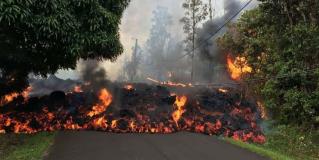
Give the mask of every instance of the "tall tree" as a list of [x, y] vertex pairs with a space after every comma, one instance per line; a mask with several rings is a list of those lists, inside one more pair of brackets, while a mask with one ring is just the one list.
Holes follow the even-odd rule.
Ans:
[[38, 0], [0, 0], [0, 97], [5, 94], [14, 91], [20, 91], [27, 86], [27, 78], [29, 73], [45, 76], [49, 73], [54, 73], [59, 69], [66, 69], [75, 68], [77, 61], [81, 58], [86, 59], [90, 58], [103, 59], [115, 59], [122, 51], [122, 47], [119, 40], [119, 26], [122, 14], [125, 8], [128, 4], [130, 0], [114, 0], [110, 1], [90, 0], [54, 0], [50, 1]]
[[197, 36], [197, 28], [200, 23], [205, 20], [207, 15], [208, 15], [207, 8], [208, 6], [205, 4], [203, 4], [202, 0], [187, 0], [183, 3], [183, 7], [185, 10], [185, 16], [181, 20], [184, 24], [184, 33], [187, 34], [185, 41], [186, 45], [186, 50], [191, 56], [192, 62], [191, 79], [193, 82], [194, 70], [194, 66], [195, 46], [195, 40]]
[[164, 52], [165, 53], [167, 49], [168, 41], [170, 40], [171, 36], [168, 30], [172, 23], [172, 18], [170, 14], [168, 13], [168, 9], [163, 7], [158, 7], [157, 9], [153, 11], [153, 15], [152, 22], [153, 22], [151, 30], [150, 35], [146, 43], [146, 47], [147, 57], [145, 60], [146, 61], [145, 63], [149, 64], [147, 73], [151, 75], [149, 76], [154, 76], [158, 79], [162, 80], [165, 73], [163, 73], [164, 71], [164, 66], [165, 68], [164, 62], [166, 61]]

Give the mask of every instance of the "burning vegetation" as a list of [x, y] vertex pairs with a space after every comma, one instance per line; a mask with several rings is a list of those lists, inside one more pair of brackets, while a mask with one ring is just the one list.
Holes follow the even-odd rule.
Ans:
[[241, 100], [239, 92], [234, 89], [220, 89], [204, 87], [160, 86], [154, 86], [143, 84], [122, 84], [113, 84], [111, 88], [103, 88], [97, 91], [91, 91], [89, 86], [82, 87], [78, 85], [73, 92], [69, 92], [55, 91], [50, 94], [39, 97], [21, 98], [14, 98], [0, 107], [0, 133], [34, 133], [44, 131], [69, 130], [95, 130], [107, 132], [122, 133], [159, 133], [166, 134], [181, 131], [187, 131], [212, 135], [219, 135], [233, 138], [238, 140], [247, 141], [258, 143], [265, 143], [265, 138], [259, 125], [262, 118], [261, 112], [259, 111], [257, 103], [247, 100]]
[[227, 67], [231, 77], [234, 80], [241, 80], [243, 75], [247, 74], [252, 72], [252, 68], [248, 65], [247, 59], [245, 57], [241, 57], [239, 56], [235, 58], [235, 60], [234, 61], [230, 55], [228, 55], [227, 58]]

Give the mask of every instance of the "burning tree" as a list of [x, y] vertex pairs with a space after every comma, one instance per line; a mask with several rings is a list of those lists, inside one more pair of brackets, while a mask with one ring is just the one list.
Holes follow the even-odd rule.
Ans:
[[194, 66], [195, 46], [195, 41], [197, 34], [197, 28], [200, 23], [204, 20], [208, 14], [207, 9], [207, 5], [203, 4], [202, 0], [187, 0], [183, 3], [183, 7], [185, 10], [185, 16], [181, 20], [184, 24], [184, 31], [187, 36], [185, 42], [187, 46], [186, 47], [186, 52], [191, 53], [192, 65], [191, 76], [191, 80], [193, 80], [194, 72]]
[[99, 0], [87, 1], [62, 0], [56, 1], [38, 1], [34, 0], [22, 1], [1, 0], [0, 3], [0, 96], [15, 91], [20, 91], [28, 85], [27, 79], [29, 73], [45, 76], [49, 73], [54, 73], [59, 69], [66, 69], [75, 68], [78, 59], [82, 58], [115, 59], [122, 51], [122, 47], [119, 40], [118, 26], [124, 9], [128, 4], [130, 0], [104, 1], [97, 1]]

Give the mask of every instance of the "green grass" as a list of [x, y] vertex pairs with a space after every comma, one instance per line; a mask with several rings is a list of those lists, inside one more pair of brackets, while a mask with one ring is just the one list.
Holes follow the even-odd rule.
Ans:
[[226, 141], [230, 143], [249, 150], [263, 156], [268, 157], [274, 160], [319, 160], [319, 144], [318, 140], [319, 136], [318, 131], [303, 131], [297, 127], [285, 126], [278, 126], [274, 128], [268, 133], [266, 133], [267, 141], [264, 145], [248, 143], [233, 140], [229, 138], [225, 138]]
[[18, 134], [4, 134], [0, 135], [0, 159], [3, 160], [41, 160], [44, 155], [52, 143], [55, 135], [55, 133], [40, 133], [32, 135]]
[[243, 142], [234, 140], [230, 138], [226, 138], [225, 140], [230, 143], [232, 144], [240, 147], [251, 151], [265, 157], [271, 158], [273, 160], [294, 160], [292, 158], [275, 151], [274, 151], [270, 149], [265, 148], [260, 145], [248, 143]]

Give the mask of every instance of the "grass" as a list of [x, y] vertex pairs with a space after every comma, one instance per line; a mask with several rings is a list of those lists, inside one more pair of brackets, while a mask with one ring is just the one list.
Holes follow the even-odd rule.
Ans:
[[268, 157], [274, 160], [319, 160], [319, 144], [318, 140], [319, 136], [318, 131], [310, 131], [306, 132], [301, 130], [296, 127], [286, 126], [278, 126], [273, 129], [268, 133], [266, 135], [267, 139], [266, 143], [262, 145], [258, 144], [247, 143], [239, 141], [234, 140], [229, 138], [225, 138], [226, 141], [230, 143], [249, 150], [263, 156]]
[[55, 135], [55, 133], [39, 133], [37, 134], [32, 135], [18, 134], [0, 134], [0, 159], [3, 160], [41, 160], [44, 155], [52, 143]]
[[274, 151], [271, 149], [264, 148], [263, 146], [255, 144], [247, 143], [239, 141], [234, 140], [230, 138], [226, 138], [225, 140], [230, 143], [232, 144], [248, 150], [249, 150], [262, 156], [271, 158], [273, 160], [293, 160], [292, 158], [282, 154], [276, 151]]

